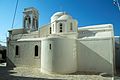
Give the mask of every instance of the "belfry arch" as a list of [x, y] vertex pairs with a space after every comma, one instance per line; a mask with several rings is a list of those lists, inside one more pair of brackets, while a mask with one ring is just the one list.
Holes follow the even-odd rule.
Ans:
[[39, 13], [38, 12], [35, 8], [31, 7], [32, 8], [25, 8], [23, 14], [23, 28], [27, 30], [34, 31], [34, 30], [38, 30], [38, 25], [39, 25], [38, 21], [39, 17]]

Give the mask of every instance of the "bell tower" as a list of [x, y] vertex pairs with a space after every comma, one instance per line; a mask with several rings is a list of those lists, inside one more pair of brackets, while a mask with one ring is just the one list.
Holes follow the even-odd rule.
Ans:
[[39, 22], [38, 24], [39, 15], [38, 10], [32, 7], [28, 8], [25, 8], [23, 14], [23, 27], [25, 30], [32, 31], [38, 30], [38, 28]]

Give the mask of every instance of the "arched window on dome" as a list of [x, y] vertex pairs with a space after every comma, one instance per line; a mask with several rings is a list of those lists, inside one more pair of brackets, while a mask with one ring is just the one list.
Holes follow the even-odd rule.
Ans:
[[50, 35], [51, 33], [51, 26], [50, 28]]
[[60, 30], [59, 28], [60, 31], [58, 32], [62, 32], [62, 30], [63, 24], [61, 22], [59, 25]]
[[54, 23], [53, 25], [53, 32], [54, 30]]
[[51, 51], [51, 44], [49, 44], [49, 48]]
[[74, 30], [73, 29], [72, 23], [70, 23], [70, 31]]

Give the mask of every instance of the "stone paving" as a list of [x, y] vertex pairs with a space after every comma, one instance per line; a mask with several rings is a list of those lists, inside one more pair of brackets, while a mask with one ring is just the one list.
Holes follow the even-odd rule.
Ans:
[[40, 69], [36, 68], [19, 67], [12, 69], [8, 68], [5, 66], [3, 66], [7, 64], [4, 63], [2, 64], [0, 64], [0, 80], [47, 80], [51, 79], [54, 80], [52, 79], [57, 80], [120, 80], [120, 78], [118, 77], [114, 77], [114, 78], [110, 76], [102, 76], [99, 74], [82, 74], [84, 73], [80, 74], [81, 73], [77, 74], [62, 75], [58, 74], [45, 74], [40, 72]]

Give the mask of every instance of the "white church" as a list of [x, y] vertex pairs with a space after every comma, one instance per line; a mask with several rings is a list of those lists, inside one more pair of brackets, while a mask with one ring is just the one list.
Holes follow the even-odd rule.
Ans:
[[69, 13], [63, 12], [56, 12], [56, 13], [52, 15], [50, 23], [43, 26], [42, 25], [39, 29], [39, 23], [38, 18], [39, 20], [39, 14], [37, 10], [35, 8], [31, 7], [32, 8], [25, 8], [23, 14], [23, 28], [19, 29], [14, 29], [7, 31], [9, 32], [9, 36], [7, 39], [7, 66], [12, 67], [28, 67], [39, 68], [41, 72], [46, 73], [53, 74], [51, 73], [66, 74], [77, 72], [79, 71], [92, 72], [102, 72], [110, 74], [114, 74], [115, 72], [115, 46], [114, 35], [113, 26], [112, 24], [108, 24], [96, 25], [92, 26], [78, 27], [78, 21], [68, 14]]

